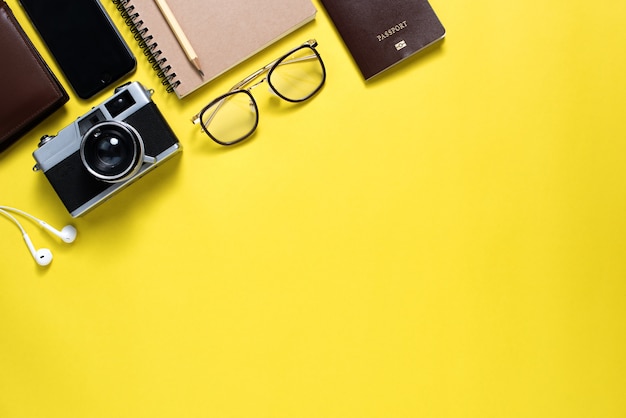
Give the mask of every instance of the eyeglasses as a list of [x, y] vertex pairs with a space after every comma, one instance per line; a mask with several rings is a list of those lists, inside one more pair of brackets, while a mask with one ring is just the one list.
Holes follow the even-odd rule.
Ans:
[[[229, 92], [220, 96], [211, 102], [191, 119], [194, 124], [200, 123], [203, 131], [218, 144], [225, 145], [232, 145], [242, 141], [252, 135], [258, 124], [259, 117], [257, 104], [251, 93], [251, 89], [267, 81], [271, 92], [284, 100], [295, 103], [304, 101], [315, 95], [321, 88], [325, 82], [326, 72], [324, 64], [316, 49], [317, 41], [313, 39], [308, 41], [250, 75], [231, 88]], [[244, 88], [263, 74], [267, 74], [264, 78], [246, 88]]]

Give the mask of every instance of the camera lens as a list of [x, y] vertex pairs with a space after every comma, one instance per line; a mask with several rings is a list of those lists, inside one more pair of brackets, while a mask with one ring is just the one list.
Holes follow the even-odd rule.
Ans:
[[108, 121], [93, 126], [83, 137], [80, 149], [80, 153], [83, 164], [92, 175], [101, 180], [109, 182], [120, 182], [134, 175], [139, 169], [144, 156], [144, 150], [143, 143], [134, 129], [125, 123], [112, 121]]

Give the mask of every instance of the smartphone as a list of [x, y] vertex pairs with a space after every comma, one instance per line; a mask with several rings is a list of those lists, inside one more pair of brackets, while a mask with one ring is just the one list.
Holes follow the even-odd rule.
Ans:
[[136, 59], [101, 4], [98, 0], [20, 0], [21, 5], [74, 91], [80, 98], [88, 99], [136, 69]]

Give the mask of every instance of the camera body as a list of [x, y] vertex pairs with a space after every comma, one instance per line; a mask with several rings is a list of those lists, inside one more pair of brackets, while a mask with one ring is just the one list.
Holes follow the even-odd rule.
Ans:
[[152, 91], [145, 89], [139, 82], [132, 82], [116, 88], [114, 95], [63, 129], [55, 136], [44, 136], [33, 154], [36, 164], [34, 168], [43, 172], [72, 217], [77, 217], [87, 212], [179, 152], [182, 148], [174, 133], [151, 98]]

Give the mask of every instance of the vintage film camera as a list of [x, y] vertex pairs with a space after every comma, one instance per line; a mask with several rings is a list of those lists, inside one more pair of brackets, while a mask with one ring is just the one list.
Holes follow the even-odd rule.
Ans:
[[177, 153], [181, 148], [179, 141], [151, 98], [152, 90], [146, 90], [139, 82], [131, 82], [115, 89], [114, 95], [62, 130], [55, 136], [44, 136], [39, 143], [39, 148], [32, 153], [36, 163], [34, 170], [43, 172], [72, 217], [80, 216], [107, 199]]

